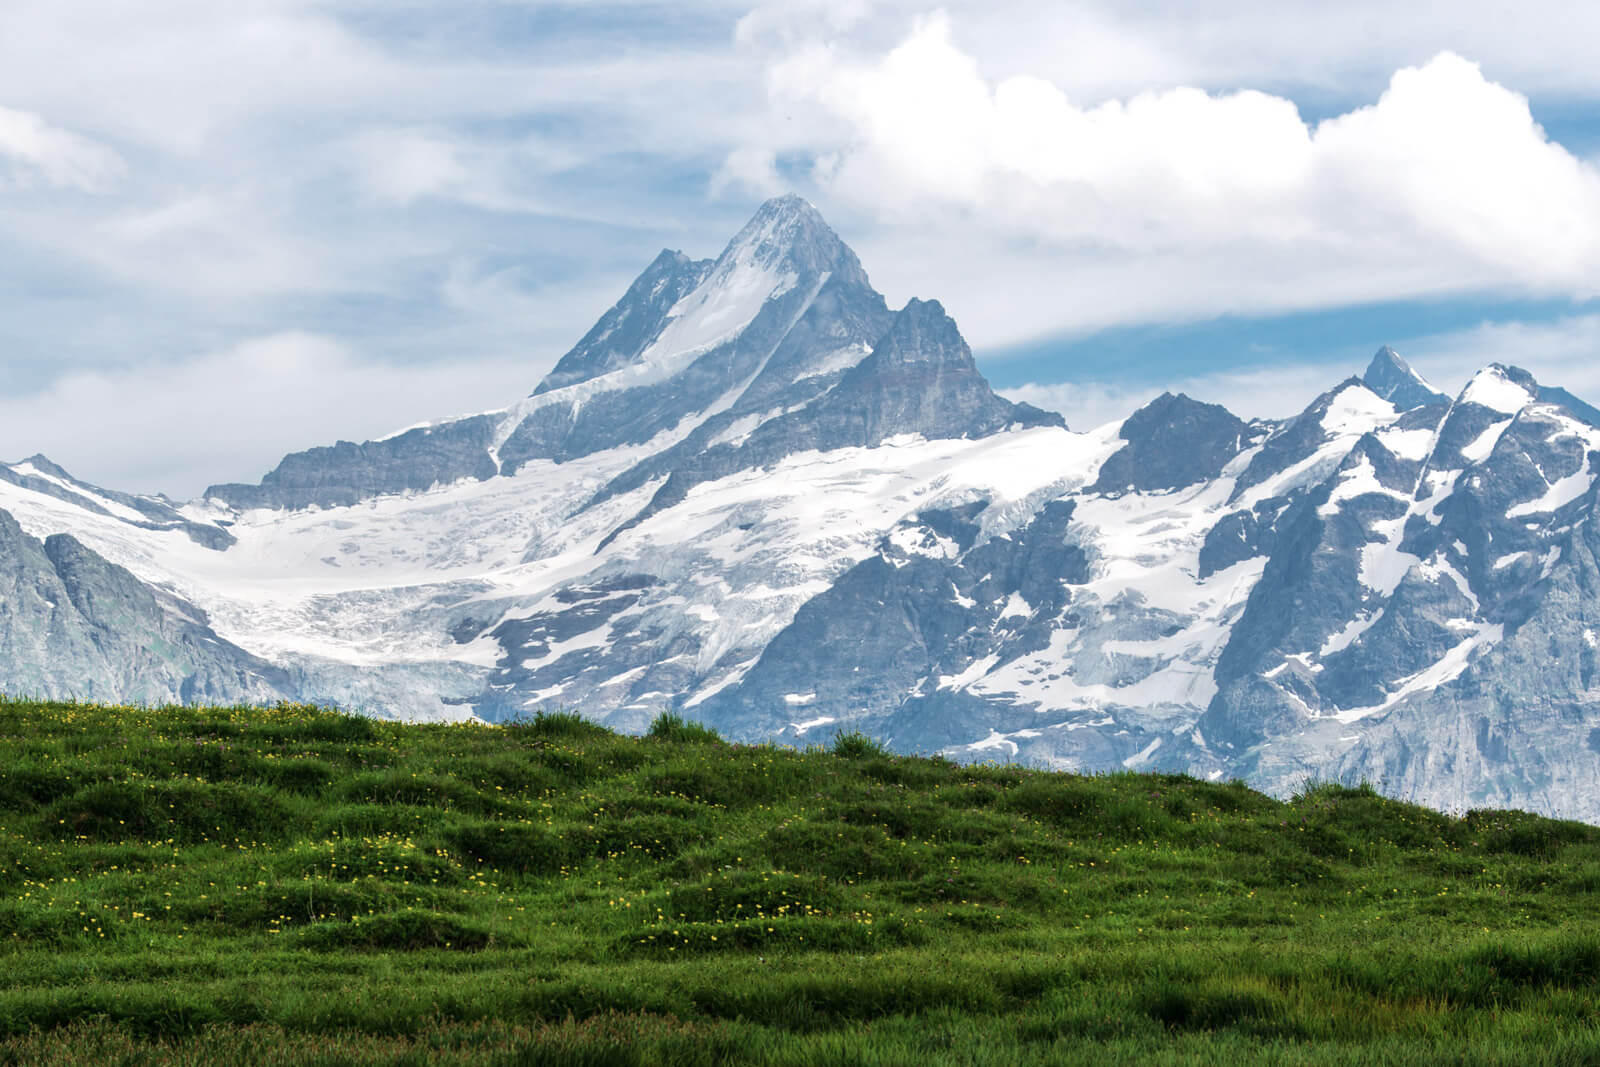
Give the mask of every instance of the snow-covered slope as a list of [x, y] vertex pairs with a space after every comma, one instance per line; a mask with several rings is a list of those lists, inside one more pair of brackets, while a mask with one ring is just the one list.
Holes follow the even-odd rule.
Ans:
[[1600, 690], [1596, 689], [1600, 536], [1593, 522], [1600, 414], [1511, 367], [1486, 368], [1453, 401], [1430, 388], [1391, 350], [1284, 422], [1247, 423], [1216, 406], [1169, 394], [1122, 421], [1084, 433], [992, 393], [945, 308], [928, 300], [890, 310], [850, 251], [803, 200], [770, 201], [714, 261], [665, 251], [533, 393], [501, 410], [290, 455], [258, 485], [221, 485], [190, 505], [113, 493], [79, 482], [41, 457], [0, 469], [0, 508], [14, 517], [12, 585], [0, 589], [0, 686], [14, 691], [160, 699], [316, 699], [388, 716], [503, 719], [559, 706], [632, 730], [668, 709], [709, 721], [730, 736], [811, 741], [859, 728], [902, 748], [1086, 769], [1171, 768], [1291, 790], [1309, 776], [1370, 778], [1394, 792], [1445, 805], [1512, 804], [1600, 819]]

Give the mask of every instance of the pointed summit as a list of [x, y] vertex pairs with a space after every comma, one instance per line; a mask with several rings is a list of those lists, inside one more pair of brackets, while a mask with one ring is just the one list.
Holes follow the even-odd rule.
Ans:
[[1562, 407], [1570, 415], [1592, 427], [1600, 428], [1600, 410], [1580, 399], [1564, 388], [1541, 385], [1528, 370], [1516, 366], [1494, 363], [1479, 371], [1464, 388], [1458, 402], [1475, 404], [1503, 414], [1516, 414], [1528, 403], [1537, 402]]
[[835, 389], [816, 406], [817, 423], [842, 436], [828, 447], [875, 445], [898, 433], [919, 433], [929, 438], [982, 437], [1009, 427], [1066, 426], [1060, 415], [1004, 400], [995, 394], [976, 366], [971, 351], [955, 323], [938, 301], [913, 299], [894, 318], [886, 335], [875, 344], [872, 354], [846, 374]]
[[765, 304], [797, 289], [810, 292], [828, 280], [870, 293], [870, 284], [856, 257], [809, 202], [794, 194], [767, 200], [714, 260], [693, 260], [677, 250], [663, 250], [620, 299], [562, 359], [534, 391], [533, 397], [594, 379], [626, 367], [706, 348], [736, 335], [759, 314]]
[[1376, 394], [1391, 402], [1399, 410], [1406, 411], [1432, 404], [1448, 402], [1448, 396], [1434, 389], [1391, 347], [1386, 344], [1377, 351], [1362, 378], [1363, 383]]
[[842, 241], [812, 204], [796, 194], [787, 194], [764, 202], [750, 220], [729, 243], [712, 269], [713, 275], [732, 272], [738, 266], [789, 270], [800, 276], [844, 273], [849, 281], [868, 286], [866, 276], [853, 252]]
[[947, 364], [965, 371], [977, 372], [970, 350], [955, 323], [938, 300], [924, 300], [913, 297], [895, 317], [887, 334], [878, 342], [873, 353], [860, 370], [865, 373], [880, 373], [885, 368], [897, 365], [914, 365], [929, 366]]
[[791, 193], [765, 201], [730, 243], [730, 247], [762, 243], [770, 238], [780, 245], [806, 238], [839, 240], [814, 205], [799, 195]]

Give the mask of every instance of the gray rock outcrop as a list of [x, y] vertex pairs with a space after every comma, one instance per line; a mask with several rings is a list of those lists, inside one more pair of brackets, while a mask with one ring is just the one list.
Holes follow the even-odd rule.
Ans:
[[289, 696], [286, 672], [219, 638], [199, 609], [170, 593], [146, 585], [123, 567], [112, 564], [68, 534], [54, 534], [41, 541], [25, 532], [10, 513], [0, 509], [0, 690], [14, 696], [37, 696], [131, 703], [271, 703]]

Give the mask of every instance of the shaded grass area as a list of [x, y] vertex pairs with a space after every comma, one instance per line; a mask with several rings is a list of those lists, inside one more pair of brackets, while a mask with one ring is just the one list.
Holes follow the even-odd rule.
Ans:
[[1316, 786], [1285, 804], [1237, 785], [1158, 775], [1075, 776], [893, 756], [865, 737], [844, 737], [830, 751], [731, 746], [700, 725], [664, 716], [644, 738], [625, 738], [564, 714], [501, 728], [392, 725], [292, 705], [273, 709], [147, 709], [0, 701], [0, 1063], [994, 1064], [1075, 1063], [1572, 1063], [1600, 1061], [1600, 830], [1508, 811], [1446, 816], [1342, 786]]

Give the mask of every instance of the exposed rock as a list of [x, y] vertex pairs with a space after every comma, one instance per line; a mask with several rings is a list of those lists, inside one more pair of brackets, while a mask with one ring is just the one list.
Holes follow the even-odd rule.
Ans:
[[256, 486], [237, 484], [212, 485], [204, 495], [240, 510], [256, 508], [289, 509], [348, 506], [378, 495], [424, 490], [465, 478], [486, 479], [499, 472], [491, 451], [497, 423], [491, 416], [477, 416], [433, 426], [416, 428], [388, 438], [358, 444], [346, 441], [289, 455]]
[[1125, 420], [1118, 435], [1129, 444], [1105, 462], [1092, 491], [1109, 492], [1175, 490], [1217, 478], [1227, 464], [1249, 445], [1249, 426], [1221, 406], [1200, 403], [1182, 394], [1165, 393]]
[[54, 534], [42, 542], [24, 532], [10, 513], [0, 509], [0, 690], [10, 695], [141, 703], [269, 703], [290, 696], [286, 672], [217, 637], [201, 610], [175, 596], [142, 583], [126, 569], [110, 563], [67, 534]]
[[1448, 397], [1434, 389], [1391, 347], [1383, 345], [1374, 356], [1362, 378], [1365, 385], [1375, 393], [1394, 404], [1400, 411], [1450, 402]]
[[90, 513], [107, 517], [148, 531], [179, 530], [196, 543], [218, 551], [226, 550], [236, 541], [224, 527], [215, 524], [194, 521], [184, 516], [172, 502], [162, 497], [138, 496], [105, 489], [79, 480], [40, 453], [14, 464], [0, 464], [0, 480], [26, 490], [54, 498]]

